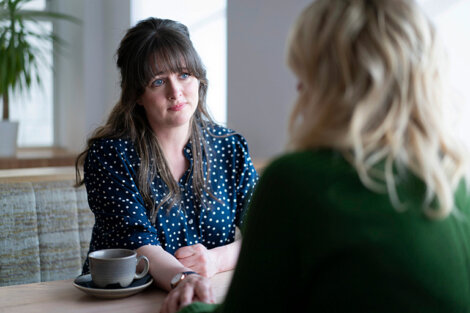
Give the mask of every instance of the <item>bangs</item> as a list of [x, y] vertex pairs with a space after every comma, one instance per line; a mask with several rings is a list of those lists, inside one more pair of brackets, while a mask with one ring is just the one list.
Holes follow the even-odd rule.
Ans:
[[176, 40], [169, 41], [164, 38], [158, 38], [149, 50], [151, 51], [148, 55], [146, 64], [144, 66], [143, 76], [146, 85], [157, 75], [165, 72], [174, 73], [187, 72], [199, 79], [203, 79], [205, 76], [205, 72], [201, 60], [192, 46], [188, 46], [183, 43]]

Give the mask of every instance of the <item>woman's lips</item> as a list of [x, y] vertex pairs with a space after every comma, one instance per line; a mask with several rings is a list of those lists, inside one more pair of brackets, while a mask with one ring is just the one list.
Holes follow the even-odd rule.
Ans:
[[187, 103], [179, 103], [177, 104], [176, 104], [170, 107], [169, 110], [172, 111], [179, 111], [183, 109], [186, 104]]

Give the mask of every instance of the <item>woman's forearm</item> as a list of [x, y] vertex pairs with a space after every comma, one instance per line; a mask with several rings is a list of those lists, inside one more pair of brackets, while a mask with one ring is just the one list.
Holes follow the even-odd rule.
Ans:
[[176, 258], [159, 246], [148, 245], [140, 247], [136, 250], [138, 254], [144, 255], [148, 258], [150, 263], [150, 267], [149, 272], [155, 281], [158, 286], [166, 290], [171, 290], [170, 281], [177, 273], [186, 271], [190, 271], [190, 269], [182, 265]]
[[213, 256], [217, 269], [217, 272], [222, 272], [234, 269], [236, 265], [238, 258], [241, 246], [241, 238], [232, 243], [227, 245], [214, 248], [209, 250], [209, 251]]

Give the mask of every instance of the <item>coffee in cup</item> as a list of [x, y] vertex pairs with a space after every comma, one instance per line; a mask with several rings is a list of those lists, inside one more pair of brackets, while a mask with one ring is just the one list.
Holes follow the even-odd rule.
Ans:
[[[93, 283], [99, 287], [104, 288], [110, 285], [116, 285], [122, 287], [126, 287], [130, 285], [134, 279], [138, 279], [143, 277], [148, 273], [149, 267], [149, 261], [145, 256], [141, 255], [138, 256], [134, 250], [124, 249], [105, 249], [94, 251], [89, 254], [89, 259], [91, 276]], [[146, 265], [141, 273], [136, 273], [137, 269], [137, 264], [143, 259]]]

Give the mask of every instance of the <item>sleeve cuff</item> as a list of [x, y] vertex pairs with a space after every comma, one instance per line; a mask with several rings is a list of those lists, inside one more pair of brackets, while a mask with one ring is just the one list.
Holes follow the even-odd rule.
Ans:
[[196, 313], [211, 312], [215, 312], [216, 310], [220, 305], [218, 304], [210, 304], [199, 302], [195, 302], [185, 307], [179, 311], [177, 312], [180, 313]]

